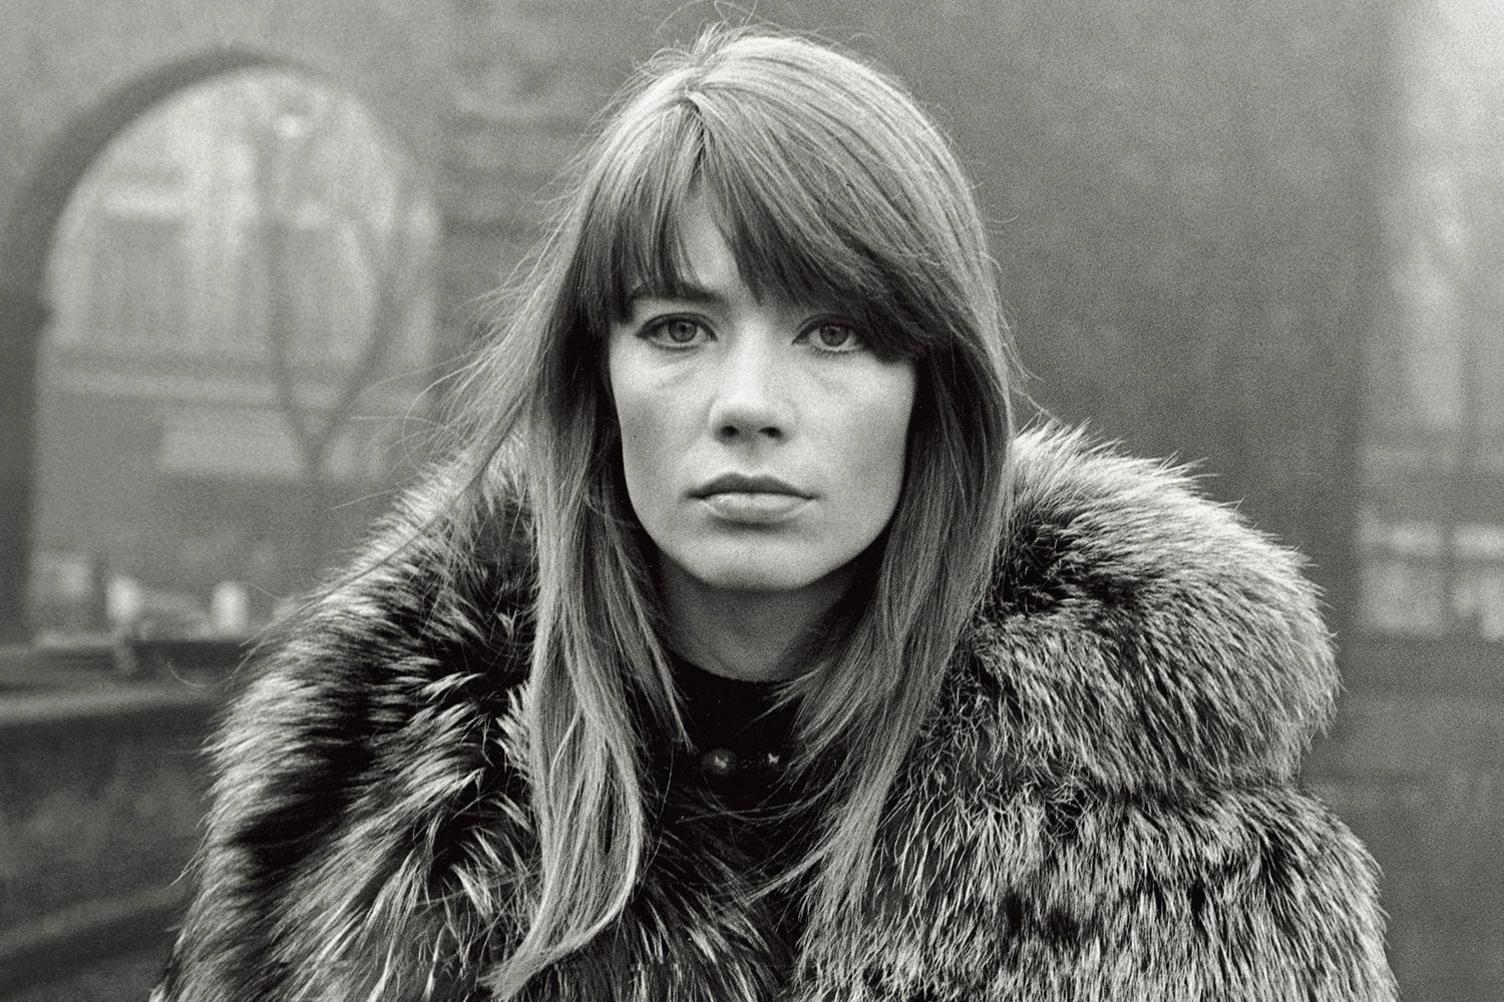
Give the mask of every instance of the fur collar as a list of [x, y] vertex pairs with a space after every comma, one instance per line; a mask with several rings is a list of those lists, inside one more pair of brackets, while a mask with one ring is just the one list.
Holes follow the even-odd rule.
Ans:
[[[666, 826], [637, 899], [592, 948], [534, 980], [528, 999], [769, 999], [792, 968], [787, 997], [801, 1000], [1018, 999], [1364, 999], [1392, 999], [1370, 859], [1339, 821], [1292, 786], [1299, 755], [1330, 714], [1336, 681], [1328, 639], [1295, 556], [1246, 527], [1232, 511], [1197, 498], [1182, 472], [1089, 446], [1078, 433], [1040, 429], [1017, 439], [1010, 537], [996, 583], [947, 677], [939, 704], [896, 783], [878, 842], [871, 911], [835, 929], [808, 929], [797, 959], [777, 955], [766, 939], [768, 915], [726, 905], [720, 892], [744, 879], [725, 833], [691, 811]], [[200, 888], [157, 999], [465, 999], [516, 935], [532, 840], [516, 697], [527, 668], [528, 569], [522, 537], [487, 540], [505, 559], [459, 590], [434, 584], [440, 541], [435, 533], [338, 594], [278, 647], [232, 710], [214, 749], [219, 779], [197, 875]], [[493, 517], [488, 532], [520, 532]]]

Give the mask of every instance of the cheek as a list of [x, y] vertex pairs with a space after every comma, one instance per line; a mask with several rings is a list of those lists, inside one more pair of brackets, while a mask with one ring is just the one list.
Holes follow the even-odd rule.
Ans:
[[859, 494], [863, 508], [871, 518], [885, 524], [896, 506], [906, 466], [907, 443], [915, 392], [915, 377], [910, 369], [883, 373], [886, 378], [871, 381], [871, 390], [861, 396], [859, 405], [851, 409], [841, 422], [845, 430], [837, 449], [846, 459], [848, 489]]
[[616, 416], [620, 436], [623, 462], [630, 477], [634, 470], [655, 462], [653, 444], [660, 439], [655, 433], [656, 420], [652, 409], [643, 405], [641, 401], [618, 393], [615, 398]]
[[616, 415], [619, 433], [622, 464], [629, 489], [635, 497], [639, 485], [653, 482], [653, 471], [662, 461], [658, 447], [662, 440], [657, 427], [658, 421], [653, 409], [631, 394], [616, 392], [615, 397]]
[[917, 376], [910, 365], [893, 372], [874, 402], [868, 420], [876, 431], [877, 445], [887, 468], [901, 473], [905, 465], [908, 438], [913, 415]]
[[621, 456], [629, 499], [642, 523], [653, 524], [655, 510], [663, 504], [660, 495], [668, 492], [675, 459], [684, 450], [681, 444], [683, 417], [674, 406], [675, 396], [664, 392], [628, 361], [612, 358], [608, 370], [620, 440]]

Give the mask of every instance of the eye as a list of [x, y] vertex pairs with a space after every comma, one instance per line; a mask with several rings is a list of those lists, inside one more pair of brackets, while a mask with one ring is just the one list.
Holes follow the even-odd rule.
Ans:
[[641, 336], [659, 345], [674, 349], [692, 347], [701, 339], [701, 335], [709, 338], [709, 331], [701, 322], [685, 317], [669, 317], [654, 321], [645, 326]]
[[829, 353], [847, 353], [861, 350], [865, 344], [854, 328], [848, 324], [836, 321], [825, 320], [816, 323], [807, 328], [801, 337], [805, 338], [818, 350]]

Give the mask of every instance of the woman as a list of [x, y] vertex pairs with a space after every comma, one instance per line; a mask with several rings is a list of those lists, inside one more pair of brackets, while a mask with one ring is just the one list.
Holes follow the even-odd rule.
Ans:
[[372, 548], [367, 568], [331, 589], [282, 639], [232, 711], [216, 746], [217, 784], [193, 902], [158, 1000], [373, 999], [804, 1000], [1391, 999], [1371, 860], [1338, 820], [1292, 786], [1299, 752], [1330, 713], [1336, 678], [1315, 599], [1294, 558], [1193, 493], [1174, 470], [1109, 454], [1059, 430], [1012, 435], [1002, 320], [978, 210], [943, 138], [894, 81], [806, 40], [712, 32], [689, 52], [660, 55], [625, 97], [586, 159], [503, 332], [471, 373], [465, 450], [418, 491]]

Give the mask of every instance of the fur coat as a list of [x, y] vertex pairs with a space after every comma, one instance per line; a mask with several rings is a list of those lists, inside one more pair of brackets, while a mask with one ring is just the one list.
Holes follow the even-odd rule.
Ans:
[[[533, 979], [525, 999], [589, 1002], [724, 1002], [768, 998], [837, 1002], [1128, 1002], [1378, 1002], [1393, 999], [1372, 859], [1345, 826], [1296, 782], [1299, 756], [1331, 714], [1337, 678], [1313, 588], [1300, 576], [1298, 559], [1195, 493], [1181, 472], [1088, 446], [1075, 433], [1030, 431], [1017, 440], [1011, 525], [994, 587], [947, 672], [940, 699], [893, 787], [877, 843], [868, 911], [839, 928], [807, 928], [796, 957], [777, 956], [763, 935], [766, 917], [717, 893], [739, 879], [735, 857], [705, 817], [683, 816], [660, 832], [636, 898], [591, 947]], [[192, 874], [198, 888], [154, 1002], [485, 1000], [484, 974], [517, 938], [532, 839], [517, 698], [528, 668], [529, 552], [524, 532], [488, 518], [484, 537], [460, 541], [492, 560], [474, 579], [454, 584], [433, 572], [452, 524], [440, 519], [398, 557], [338, 591], [269, 654], [231, 709], [214, 746], [217, 781], [204, 844]]]

